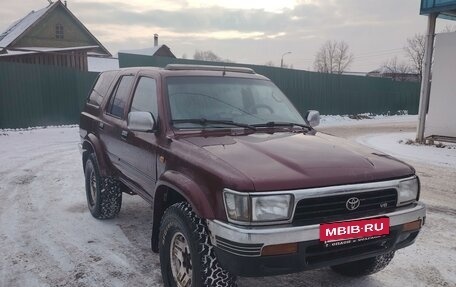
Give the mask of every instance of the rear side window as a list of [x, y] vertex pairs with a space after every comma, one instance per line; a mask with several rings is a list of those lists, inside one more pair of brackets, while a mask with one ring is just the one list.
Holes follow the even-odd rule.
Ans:
[[103, 99], [108, 92], [108, 90], [116, 75], [117, 75], [117, 71], [107, 71], [109, 72], [104, 72], [99, 75], [95, 84], [89, 96], [88, 103], [98, 106], [100, 106], [103, 100]]
[[153, 78], [141, 77], [137, 85], [134, 95], [131, 107], [131, 111], [141, 111], [148, 112], [152, 113], [155, 119], [157, 119], [158, 114], [157, 101], [156, 82]]
[[119, 118], [123, 118], [125, 107], [134, 78], [134, 76], [124, 76], [120, 78], [114, 93], [111, 98], [107, 111], [107, 113]]

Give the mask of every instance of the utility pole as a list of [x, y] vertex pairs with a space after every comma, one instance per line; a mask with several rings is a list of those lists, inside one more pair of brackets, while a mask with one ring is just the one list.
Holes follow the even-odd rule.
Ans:
[[432, 13], [428, 15], [428, 23], [426, 39], [423, 72], [420, 95], [419, 114], [419, 122], [417, 130], [416, 140], [419, 144], [424, 142], [424, 136], [426, 117], [430, 99], [430, 81], [432, 64], [432, 60], [434, 44], [436, 21], [438, 13]]

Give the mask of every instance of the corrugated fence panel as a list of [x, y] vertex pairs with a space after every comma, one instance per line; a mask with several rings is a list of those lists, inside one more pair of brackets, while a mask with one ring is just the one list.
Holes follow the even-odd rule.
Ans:
[[79, 115], [91, 87], [98, 73], [82, 72], [66, 68], [51, 66], [0, 62], [0, 128], [21, 128], [35, 126], [70, 124], [77, 124], [79, 121]]
[[346, 114], [369, 113], [379, 114], [394, 113], [406, 110], [410, 114], [416, 114], [418, 110], [420, 84], [410, 82], [397, 82], [390, 79], [357, 76], [325, 74], [320, 73], [264, 66], [230, 63], [209, 62], [184, 59], [178, 59], [163, 57], [155, 57], [119, 53], [119, 67], [151, 66], [156, 67], [164, 67], [168, 64], [192, 64], [237, 66], [250, 67], [258, 73], [270, 78], [290, 99], [302, 113], [310, 109], [317, 109], [323, 114]]

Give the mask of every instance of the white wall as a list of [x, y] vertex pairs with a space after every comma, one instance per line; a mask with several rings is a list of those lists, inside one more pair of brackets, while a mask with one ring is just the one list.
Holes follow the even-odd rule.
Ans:
[[109, 70], [114, 70], [119, 69], [119, 62], [117, 58], [112, 58], [94, 57], [88, 56], [88, 71], [93, 72], [101, 72]]
[[456, 32], [439, 34], [436, 37], [432, 75], [432, 81], [429, 107], [425, 129], [425, 136], [437, 135], [442, 136], [456, 137]]

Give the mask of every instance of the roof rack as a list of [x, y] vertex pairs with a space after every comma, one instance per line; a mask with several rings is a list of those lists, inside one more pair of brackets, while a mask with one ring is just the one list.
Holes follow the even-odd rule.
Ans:
[[177, 64], [169, 64], [164, 68], [167, 70], [189, 70], [210, 71], [216, 71], [235, 72], [242, 73], [255, 74], [255, 72], [253, 69], [245, 67], [222, 66], [200, 65], [178, 64]]

